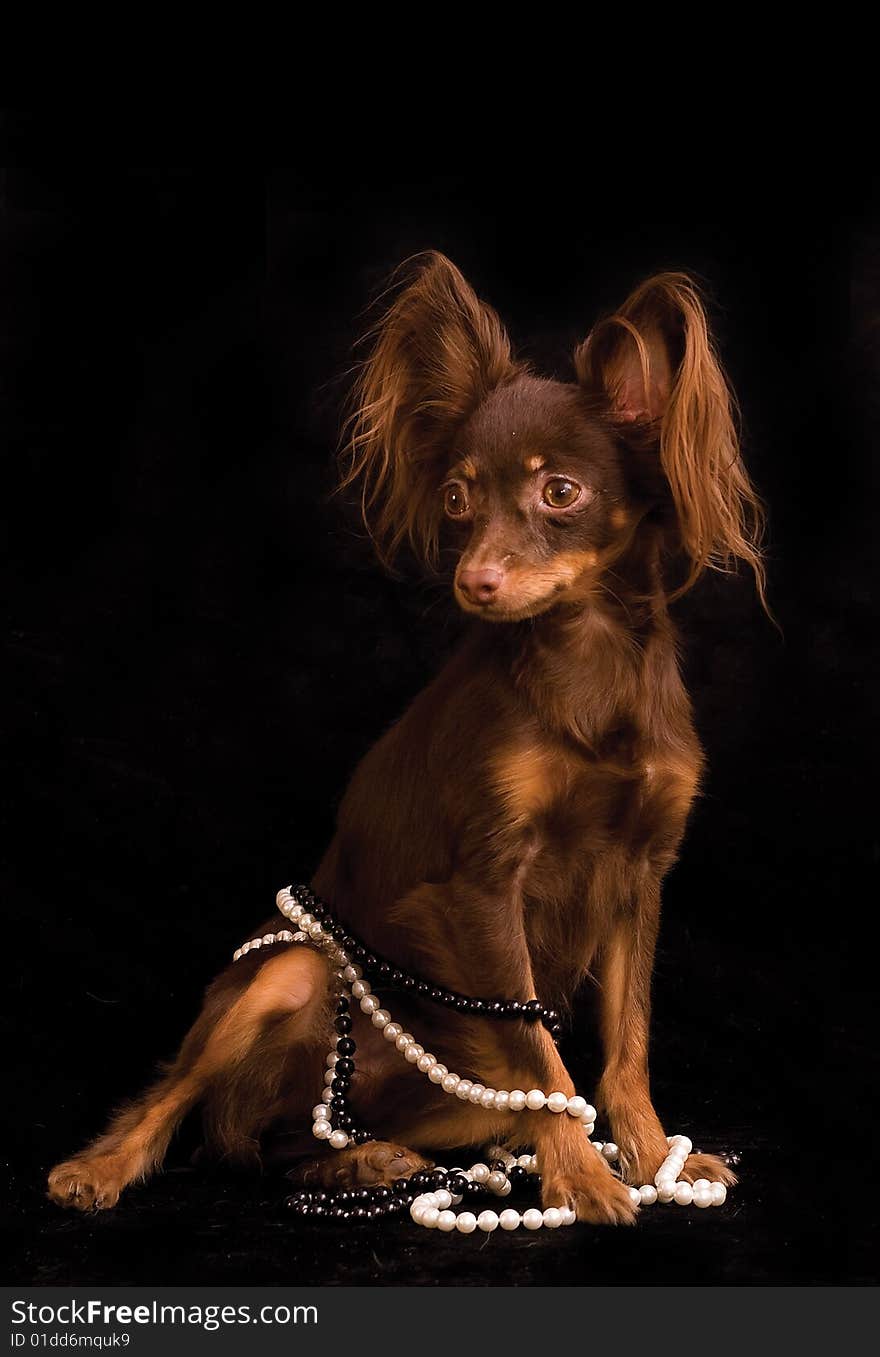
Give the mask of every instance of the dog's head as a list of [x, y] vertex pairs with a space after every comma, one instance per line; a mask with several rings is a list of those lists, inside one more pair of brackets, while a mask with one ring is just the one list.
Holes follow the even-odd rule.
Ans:
[[666, 524], [665, 534], [688, 561], [686, 588], [709, 566], [727, 567], [738, 558], [751, 565], [763, 597], [763, 574], [759, 548], [761, 507], [740, 460], [729, 389], [713, 350], [700, 296], [685, 275], [661, 274], [642, 285], [615, 314], [599, 324], [575, 352], [576, 382], [566, 383], [537, 377], [515, 358], [496, 312], [480, 301], [454, 265], [440, 254], [418, 260], [416, 271], [374, 331], [373, 348], [356, 385], [343, 483], [361, 486], [363, 515], [382, 559], [389, 563], [405, 540], [431, 565], [443, 544], [456, 550], [455, 595], [462, 609], [492, 621], [511, 621], [537, 615], [566, 600], [586, 603], [646, 521]]

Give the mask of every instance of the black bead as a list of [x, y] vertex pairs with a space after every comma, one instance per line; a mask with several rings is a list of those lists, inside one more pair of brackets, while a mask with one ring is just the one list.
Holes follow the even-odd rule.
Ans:
[[389, 979], [390, 984], [395, 988], [399, 988], [404, 982], [406, 978], [402, 971], [395, 969], [391, 971]]
[[481, 1184], [473, 1181], [468, 1181], [465, 1196], [476, 1197], [482, 1194], [485, 1189]]
[[319, 1203], [311, 1205], [311, 1216], [315, 1218], [325, 1218], [328, 1214], [328, 1208]]
[[341, 1057], [349, 1057], [353, 1055], [357, 1049], [355, 1041], [347, 1035], [339, 1038], [336, 1043], [336, 1052]]
[[338, 1060], [333, 1068], [335, 1077], [349, 1077], [355, 1073], [355, 1063], [350, 1057], [343, 1057]]
[[330, 1194], [324, 1190], [316, 1190], [312, 1195], [313, 1200], [319, 1204], [326, 1205], [330, 1199]]
[[344, 1097], [350, 1089], [351, 1082], [350, 1079], [343, 1077], [335, 1077], [330, 1086], [332, 1092], [335, 1096]]
[[334, 1121], [337, 1129], [348, 1131], [353, 1127], [353, 1118], [348, 1112], [340, 1112], [335, 1115]]
[[383, 1185], [378, 1185], [373, 1190], [373, 1199], [377, 1201], [386, 1201], [390, 1199], [392, 1194], [387, 1186]]
[[486, 1008], [484, 1001], [478, 998], [471, 998], [469, 1001], [469, 1012], [473, 1015], [481, 1015], [485, 1012]]
[[352, 935], [346, 933], [342, 940], [343, 949], [349, 956], [353, 956], [354, 949], [358, 946], [357, 941]]
[[386, 980], [390, 977], [392, 968], [388, 962], [382, 961], [376, 968], [376, 974], [378, 978]]
[[411, 975], [404, 975], [403, 979], [401, 983], [403, 988], [408, 991], [413, 991], [417, 989], [417, 979]]
[[539, 1001], [537, 999], [528, 1001], [523, 1007], [522, 1012], [522, 1017], [529, 1022], [535, 1022], [540, 1020], [542, 1016], [542, 1007]]
[[401, 1195], [408, 1191], [411, 1179], [404, 1177], [395, 1180], [392, 1186], [392, 1189], [396, 1194]]
[[507, 1172], [505, 1163], [499, 1160], [492, 1163], [490, 1166], [491, 1171], [501, 1172], [506, 1174]]
[[559, 1023], [555, 1023], [549, 1029], [550, 1033], [554, 1040], [558, 1040], [563, 1034], [563, 1026]]
[[343, 925], [335, 924], [330, 931], [330, 933], [335, 942], [342, 943], [346, 935], [346, 931]]
[[462, 1195], [466, 1192], [468, 1180], [460, 1173], [451, 1176], [447, 1184], [448, 1190], [454, 1195]]
[[353, 1138], [356, 1144], [362, 1144], [368, 1142], [374, 1138], [371, 1132], [363, 1128], [359, 1128], [353, 1132]]
[[520, 1184], [525, 1180], [527, 1172], [523, 1166], [519, 1165], [513, 1165], [509, 1170], [505, 1170], [512, 1185]]
[[559, 1021], [559, 1014], [551, 1008], [545, 1009], [543, 1019], [546, 1024], [551, 1026]]
[[351, 1032], [353, 1024], [352, 1019], [348, 1014], [342, 1013], [335, 1018], [334, 1023], [335, 1031], [339, 1034], [344, 1036]]
[[507, 1002], [505, 1006], [505, 1016], [509, 1018], [517, 1018], [521, 1016], [522, 1006], [519, 1001], [513, 1000]]
[[470, 1013], [470, 1000], [468, 997], [461, 995], [454, 995], [454, 1006], [456, 1010], [462, 1013]]
[[435, 1003], [441, 1001], [443, 996], [443, 991], [439, 988], [435, 986], [428, 991], [428, 998]]
[[364, 957], [362, 965], [363, 964], [364, 969], [373, 972], [377, 967], [379, 963], [378, 958], [371, 952], [367, 952]]
[[359, 944], [355, 944], [350, 950], [347, 946], [346, 949], [357, 964], [362, 964], [367, 953], [366, 948]]
[[445, 1007], [456, 1007], [457, 997], [454, 993], [449, 991], [444, 991], [442, 995], [441, 1002]]
[[500, 1018], [504, 1016], [505, 1006], [504, 1002], [497, 1000], [489, 1001], [488, 1008], [488, 1015], [493, 1018]]
[[336, 1010], [337, 1015], [344, 1015], [349, 1012], [350, 1004], [350, 999], [346, 995], [342, 995], [338, 998]]
[[431, 988], [427, 981], [422, 980], [418, 980], [415, 985], [415, 990], [418, 995], [423, 996], [429, 993]]

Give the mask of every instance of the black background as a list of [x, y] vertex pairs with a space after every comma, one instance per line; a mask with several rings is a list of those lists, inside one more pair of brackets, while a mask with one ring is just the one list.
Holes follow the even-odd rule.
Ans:
[[[876, 1282], [874, 1132], [867, 1105], [874, 1055], [870, 992], [876, 967], [867, 866], [876, 855], [872, 703], [874, 507], [870, 449], [878, 430], [878, 240], [873, 193], [827, 167], [819, 178], [792, 161], [718, 180], [695, 172], [672, 193], [646, 184], [628, 201], [601, 180], [547, 163], [526, 182], [498, 171], [373, 172], [338, 160], [296, 168], [133, 169], [66, 159], [61, 167], [29, 169], [21, 121], [14, 120], [0, 203], [3, 320], [4, 472], [11, 552], [4, 607], [8, 643], [2, 899], [6, 918], [8, 1241], [14, 1279], [44, 1283], [303, 1282], [383, 1284]], [[579, 1229], [539, 1238], [442, 1239], [404, 1225], [343, 1235], [296, 1226], [279, 1212], [283, 1183], [192, 1170], [186, 1134], [166, 1176], [126, 1195], [116, 1212], [86, 1219], [60, 1213], [42, 1199], [46, 1169], [75, 1149], [174, 1052], [207, 981], [270, 906], [278, 885], [309, 875], [331, 833], [335, 806], [356, 760], [437, 668], [459, 625], [442, 586], [383, 578], [346, 507], [331, 498], [334, 440], [354, 342], [387, 272], [415, 249], [445, 250], [507, 321], [517, 346], [548, 372], [570, 376], [569, 352], [594, 319], [655, 268], [686, 267], [709, 285], [718, 342], [742, 403], [747, 461], [771, 508], [770, 595], [782, 635], [761, 615], [746, 579], [713, 577], [679, 606], [687, 671], [710, 769], [680, 861], [669, 881], [656, 977], [652, 1061], [655, 1100], [668, 1128], [741, 1155], [742, 1182], [723, 1211], [648, 1210], [634, 1231]], [[585, 994], [565, 1053], [588, 1095], [597, 1071], [590, 999]]]

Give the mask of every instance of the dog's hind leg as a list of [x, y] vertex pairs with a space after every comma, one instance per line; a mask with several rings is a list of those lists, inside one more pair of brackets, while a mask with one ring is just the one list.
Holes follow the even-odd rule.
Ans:
[[307, 1081], [325, 1029], [329, 1028], [327, 961], [311, 948], [294, 946], [249, 966], [241, 961], [241, 980], [228, 972], [209, 992], [205, 1008], [185, 1040], [178, 1058], [160, 1082], [115, 1117], [107, 1131], [78, 1155], [54, 1168], [49, 1176], [49, 1197], [59, 1205], [83, 1210], [112, 1208], [126, 1184], [144, 1179], [160, 1166], [174, 1131], [187, 1112], [206, 1097], [210, 1105], [209, 1135], [214, 1147], [240, 1160], [243, 1147], [256, 1145], [255, 1133], [270, 1107], [287, 1067], [297, 1059], [291, 1048], [300, 1046]]

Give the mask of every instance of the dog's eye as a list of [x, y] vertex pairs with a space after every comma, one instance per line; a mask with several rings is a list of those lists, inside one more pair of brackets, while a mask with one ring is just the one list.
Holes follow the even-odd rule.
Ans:
[[579, 498], [581, 494], [581, 487], [567, 478], [557, 477], [547, 481], [543, 490], [543, 498], [545, 503], [554, 508], [567, 508], [574, 504]]
[[465, 515], [469, 510], [469, 505], [465, 491], [464, 486], [457, 482], [446, 485], [444, 504], [447, 515], [453, 518], [459, 518]]

